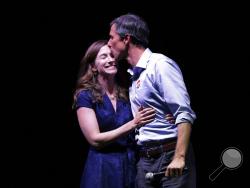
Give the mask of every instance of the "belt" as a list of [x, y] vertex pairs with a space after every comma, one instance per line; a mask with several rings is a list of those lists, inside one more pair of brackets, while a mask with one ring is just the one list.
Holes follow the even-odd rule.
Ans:
[[176, 141], [177, 140], [165, 143], [155, 146], [152, 147], [139, 149], [139, 156], [142, 157], [146, 157], [148, 158], [153, 157], [162, 153], [165, 152], [172, 150], [174, 150], [176, 146]]

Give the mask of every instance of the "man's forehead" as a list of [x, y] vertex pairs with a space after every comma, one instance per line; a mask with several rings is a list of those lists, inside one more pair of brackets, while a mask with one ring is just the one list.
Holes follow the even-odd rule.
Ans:
[[114, 33], [112, 34], [116, 33], [116, 25], [114, 24], [111, 26], [110, 33]]

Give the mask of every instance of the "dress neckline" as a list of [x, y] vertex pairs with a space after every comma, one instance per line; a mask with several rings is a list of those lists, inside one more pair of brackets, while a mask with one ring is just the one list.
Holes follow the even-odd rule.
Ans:
[[108, 100], [110, 105], [111, 105], [114, 112], [116, 113], [118, 104], [118, 100], [116, 96], [115, 95], [114, 99], [111, 99], [107, 93], [106, 91], [105, 94]]

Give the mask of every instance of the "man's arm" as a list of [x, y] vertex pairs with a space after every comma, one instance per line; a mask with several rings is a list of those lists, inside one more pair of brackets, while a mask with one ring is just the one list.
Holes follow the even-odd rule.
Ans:
[[165, 175], [168, 176], [178, 176], [182, 175], [182, 172], [185, 166], [185, 159], [189, 144], [190, 140], [191, 130], [191, 124], [189, 123], [181, 123], [176, 126], [178, 126], [178, 130], [177, 143], [174, 156], [172, 161], [168, 166]]
[[177, 143], [175, 153], [172, 162], [168, 166], [165, 175], [168, 176], [176, 176], [181, 175], [183, 170], [185, 166], [185, 159], [189, 144], [192, 124], [196, 118], [196, 115], [191, 108], [189, 95], [187, 91], [181, 71], [178, 65], [173, 61], [167, 58], [165, 62], [159, 62], [156, 67], [156, 84], [158, 88], [160, 93], [164, 98], [169, 109], [174, 116], [176, 120], [177, 130]]

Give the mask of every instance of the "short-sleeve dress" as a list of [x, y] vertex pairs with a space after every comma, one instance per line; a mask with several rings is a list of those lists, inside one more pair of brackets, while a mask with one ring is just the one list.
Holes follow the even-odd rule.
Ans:
[[[88, 155], [85, 164], [81, 180], [81, 188], [133, 188], [135, 179], [136, 168], [135, 163], [134, 136], [134, 132], [128, 135], [120, 138], [108, 145], [101, 149], [97, 149], [91, 146], [89, 148]], [[104, 94], [103, 99], [103, 103], [92, 103], [92, 93], [88, 90], [84, 90], [79, 93], [77, 98], [76, 105], [76, 109], [83, 107], [91, 108], [95, 111], [97, 120], [99, 125], [100, 132], [104, 132], [112, 130], [117, 128], [131, 120], [133, 117], [131, 110], [130, 103], [127, 101], [120, 99], [117, 100], [116, 112], [114, 109], [110, 100], [106, 94]]]

